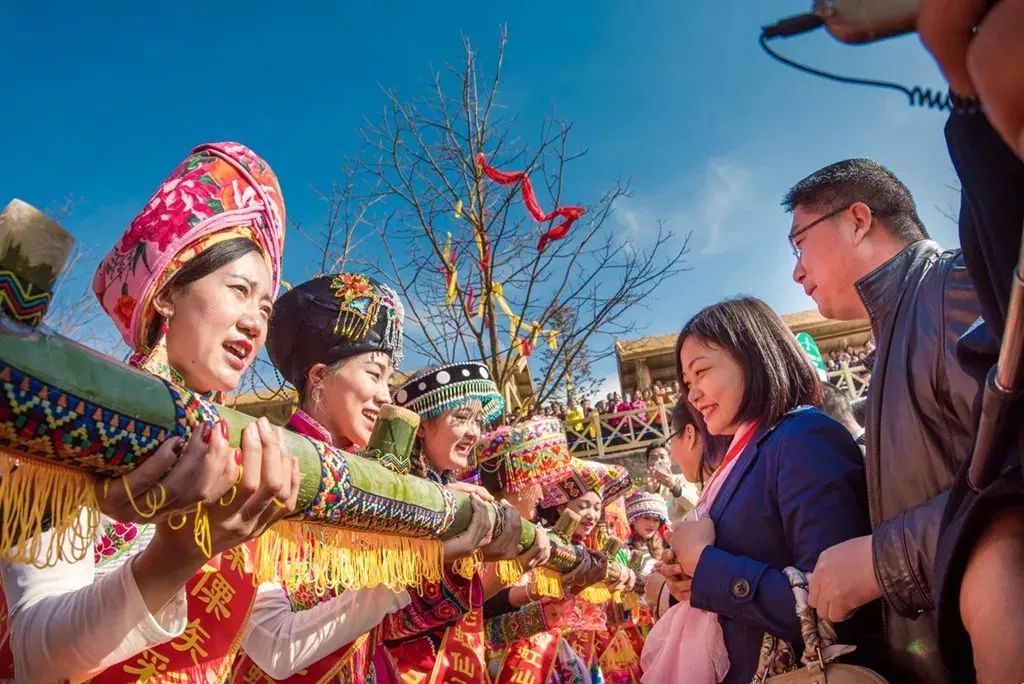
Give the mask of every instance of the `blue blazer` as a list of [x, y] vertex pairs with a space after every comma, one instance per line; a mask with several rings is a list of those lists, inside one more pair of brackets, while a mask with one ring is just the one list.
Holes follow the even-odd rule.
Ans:
[[[801, 653], [802, 641], [792, 591], [782, 570], [790, 565], [806, 572], [813, 570], [820, 552], [839, 542], [870, 533], [862, 454], [850, 434], [842, 425], [816, 409], [804, 406], [788, 412], [773, 426], [761, 426], [736, 463], [709, 511], [716, 530], [716, 543], [703, 551], [693, 575], [690, 605], [719, 615], [731, 664], [725, 684], [749, 684], [755, 672], [763, 636], [766, 631], [789, 641]], [[850, 634], [840, 633], [842, 643], [849, 643]]]

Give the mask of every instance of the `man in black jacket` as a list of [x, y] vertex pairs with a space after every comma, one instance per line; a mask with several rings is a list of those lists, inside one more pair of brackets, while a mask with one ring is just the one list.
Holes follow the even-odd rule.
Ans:
[[821, 615], [843, 621], [857, 608], [884, 596], [886, 659], [893, 682], [950, 682], [939, 656], [930, 584], [940, 523], [948, 492], [972, 442], [971, 406], [980, 384], [962, 369], [956, 359], [957, 340], [979, 316], [979, 305], [959, 251], [944, 251], [928, 238], [909, 191], [890, 171], [868, 159], [853, 159], [832, 164], [804, 179], [791, 189], [782, 204], [793, 213], [790, 241], [797, 259], [793, 276], [826, 317], [843, 320], [869, 318], [876, 343], [866, 414], [866, 474], [873, 534], [845, 542], [823, 552], [811, 577], [810, 599]]

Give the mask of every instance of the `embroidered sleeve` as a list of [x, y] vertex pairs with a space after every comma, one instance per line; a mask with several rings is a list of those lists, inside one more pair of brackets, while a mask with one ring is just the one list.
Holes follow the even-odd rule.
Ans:
[[495, 648], [504, 647], [517, 641], [545, 631], [549, 628], [545, 618], [544, 607], [541, 602], [535, 602], [527, 605], [518, 611], [501, 614], [485, 621], [485, 634], [489, 648]]
[[410, 590], [409, 595], [411, 599], [409, 605], [399, 611], [388, 615], [381, 624], [381, 637], [383, 641], [399, 641], [423, 634], [452, 623], [475, 606], [471, 602], [471, 598], [482, 597], [482, 588], [478, 577], [468, 580], [446, 569], [440, 582], [425, 582], [418, 591]]

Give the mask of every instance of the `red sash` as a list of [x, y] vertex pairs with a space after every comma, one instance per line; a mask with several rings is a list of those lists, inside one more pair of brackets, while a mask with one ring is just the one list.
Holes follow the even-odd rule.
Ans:
[[600, 668], [607, 684], [639, 684], [642, 673], [639, 662], [639, 656], [625, 630], [620, 628], [615, 631], [614, 635], [610, 638], [599, 659]]
[[0, 681], [13, 681], [15, 677], [13, 655], [10, 647], [10, 635], [8, 617], [8, 605], [1, 587], [0, 589]]
[[634, 652], [638, 655], [642, 653], [645, 637], [638, 625], [631, 623], [626, 623], [619, 628], [620, 631], [624, 632], [629, 640]]
[[257, 542], [251, 541], [209, 560], [190, 580], [185, 587], [188, 607], [186, 630], [179, 637], [145, 651], [105, 670], [88, 681], [94, 684], [154, 684], [166, 682], [202, 684], [227, 681], [235, 655], [240, 647], [243, 634], [256, 594], [252, 573], [252, 559]]
[[438, 651], [435, 655], [429, 638], [425, 637], [406, 642], [395, 648], [393, 658], [400, 681], [404, 684], [489, 684], [484, 652], [483, 614], [482, 607], [476, 607], [460, 617], [454, 625], [446, 629]]
[[494, 684], [548, 684], [558, 656], [558, 648], [562, 638], [557, 629], [534, 635], [527, 639], [521, 639], [506, 648]]
[[331, 684], [340, 683], [364, 682], [368, 678], [369, 666], [372, 661], [372, 653], [375, 646], [374, 632], [363, 635], [335, 652], [284, 680], [275, 680], [261, 670], [244, 652], [235, 664], [231, 679], [231, 684], [274, 684], [274, 682]]
[[573, 649], [581, 658], [588, 668], [592, 666], [596, 661], [596, 632], [589, 630], [570, 630], [566, 635], [566, 640]]

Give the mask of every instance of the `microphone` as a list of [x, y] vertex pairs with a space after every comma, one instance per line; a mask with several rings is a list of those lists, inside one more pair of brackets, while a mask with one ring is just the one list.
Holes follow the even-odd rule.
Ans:
[[860, 44], [904, 34], [915, 30], [919, 0], [815, 0], [811, 12], [788, 17], [762, 29], [764, 39], [793, 36], [813, 30], [823, 25], [831, 35], [842, 42]]

